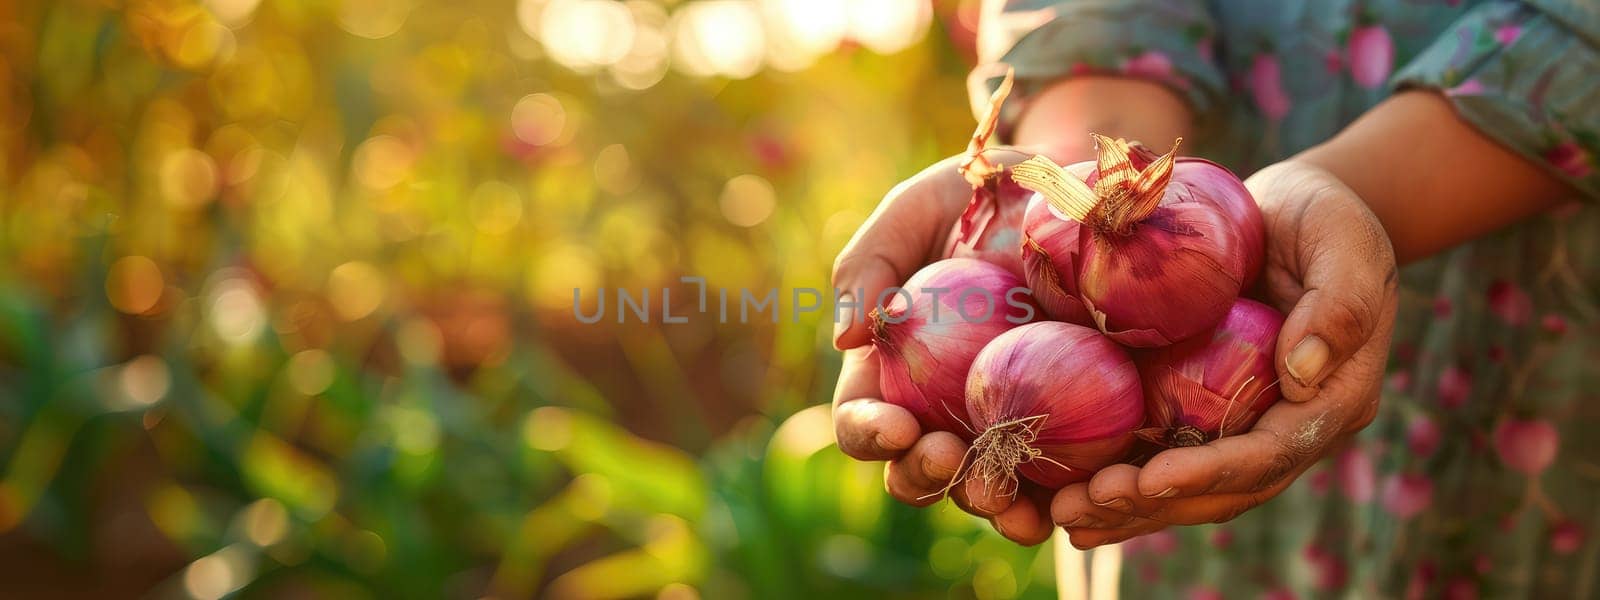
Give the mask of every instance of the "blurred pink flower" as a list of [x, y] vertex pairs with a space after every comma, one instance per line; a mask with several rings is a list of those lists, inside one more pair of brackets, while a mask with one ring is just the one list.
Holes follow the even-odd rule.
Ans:
[[1493, 444], [1500, 459], [1508, 468], [1536, 477], [1552, 464], [1559, 451], [1560, 433], [1548, 420], [1508, 418], [1500, 423], [1493, 432]]
[[1568, 331], [1568, 322], [1564, 317], [1558, 314], [1548, 313], [1541, 318], [1541, 327], [1547, 332], [1558, 336], [1563, 335]]
[[1386, 386], [1390, 391], [1402, 393], [1406, 392], [1410, 387], [1412, 380], [1411, 371], [1402, 369], [1394, 372], [1389, 376], [1386, 382]]
[[1572, 141], [1566, 141], [1551, 148], [1543, 154], [1544, 160], [1555, 168], [1572, 177], [1580, 178], [1589, 176], [1592, 172], [1588, 152]]
[[1443, 370], [1438, 378], [1436, 393], [1439, 404], [1443, 407], [1449, 409], [1457, 408], [1465, 404], [1471, 394], [1472, 388], [1471, 375], [1459, 367], [1452, 365]]
[[1336, 50], [1330, 50], [1324, 54], [1323, 59], [1324, 68], [1328, 74], [1336, 74], [1340, 72], [1344, 69], [1344, 58], [1342, 54]]
[[1406, 438], [1407, 446], [1413, 457], [1420, 458], [1430, 456], [1438, 447], [1442, 437], [1439, 426], [1431, 417], [1423, 415], [1412, 419], [1407, 425]]
[[1219, 549], [1225, 549], [1230, 548], [1234, 540], [1234, 535], [1231, 529], [1224, 527], [1220, 527], [1214, 531], [1210, 537], [1210, 542], [1213, 547]]
[[1371, 457], [1359, 446], [1351, 446], [1335, 461], [1340, 490], [1352, 503], [1363, 504], [1372, 501], [1375, 491], [1375, 470]]
[[1287, 115], [1291, 107], [1291, 101], [1282, 86], [1281, 67], [1276, 56], [1269, 54], [1259, 54], [1253, 61], [1246, 84], [1252, 95], [1253, 100], [1264, 116], [1273, 121], [1279, 121]]
[[1153, 50], [1147, 50], [1123, 63], [1122, 72], [1130, 76], [1145, 77], [1164, 80], [1172, 76], [1172, 64], [1170, 60], [1164, 53]]
[[1483, 93], [1485, 88], [1479, 80], [1475, 79], [1469, 79], [1453, 87], [1446, 90], [1446, 95], [1456, 96], [1479, 95]]
[[1371, 25], [1356, 28], [1351, 32], [1347, 49], [1347, 53], [1352, 79], [1363, 88], [1374, 89], [1384, 84], [1390, 74], [1394, 59], [1393, 41], [1386, 29], [1380, 25]]
[[1494, 39], [1503, 46], [1508, 46], [1517, 40], [1521, 33], [1521, 29], [1520, 25], [1513, 23], [1509, 23], [1499, 26], [1494, 33]]
[[1432, 305], [1432, 309], [1435, 319], [1441, 320], [1449, 317], [1453, 312], [1453, 305], [1450, 299], [1442, 296], [1435, 299]]
[[1587, 540], [1587, 535], [1583, 527], [1571, 520], [1563, 520], [1554, 525], [1551, 529], [1549, 535], [1551, 549], [1558, 554], [1567, 555], [1579, 550]]
[[1526, 323], [1532, 315], [1532, 301], [1526, 292], [1519, 287], [1504, 280], [1496, 280], [1489, 286], [1487, 294], [1488, 305], [1491, 311], [1509, 326], [1520, 326]]
[[1385, 510], [1402, 520], [1409, 519], [1430, 507], [1434, 487], [1432, 481], [1423, 474], [1391, 474], [1385, 478], [1382, 488], [1382, 504]]
[[1320, 546], [1313, 544], [1306, 547], [1304, 551], [1304, 557], [1312, 568], [1314, 576], [1314, 586], [1318, 591], [1325, 592], [1336, 591], [1344, 587], [1347, 580], [1348, 572], [1344, 561], [1337, 556], [1324, 550]]

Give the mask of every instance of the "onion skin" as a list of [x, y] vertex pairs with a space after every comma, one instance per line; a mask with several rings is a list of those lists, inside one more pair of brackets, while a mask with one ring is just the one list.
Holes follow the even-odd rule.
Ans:
[[947, 257], [978, 259], [1001, 266], [1020, 278], [1024, 276], [1022, 257], [1020, 253], [1024, 215], [1033, 192], [1022, 187], [1011, 179], [1008, 168], [988, 176], [982, 185], [975, 187], [969, 205], [952, 231], [948, 246]]
[[[1000, 480], [1014, 484], [1018, 475], [1051, 489], [1087, 480], [1099, 469], [1122, 460], [1135, 441], [1133, 433], [1145, 419], [1138, 372], [1125, 351], [1091, 328], [1060, 322], [1040, 322], [1020, 326], [996, 337], [974, 360], [966, 382], [966, 413], [973, 427], [982, 433], [973, 445], [975, 456], [968, 476], [980, 476], [990, 483]], [[1016, 461], [982, 451], [985, 436], [1004, 436], [1002, 443], [1022, 443], [1038, 456]]]
[[[1075, 181], [1063, 192], [1094, 208], [1073, 213], [1064, 211], [1051, 194], [1041, 194], [1043, 206], [1031, 207], [1024, 220], [1024, 273], [1051, 318], [1076, 321], [1075, 310], [1054, 296], [1074, 294], [1091, 322], [1117, 342], [1134, 347], [1164, 347], [1206, 331], [1219, 321], [1243, 288], [1251, 284], [1260, 272], [1264, 249], [1264, 228], [1259, 209], [1241, 182], [1228, 169], [1199, 158], [1176, 158], [1170, 153], [1157, 159], [1141, 146], [1097, 136], [1101, 158], [1059, 169]], [[1018, 175], [1021, 185], [1038, 191], [1047, 187], [1025, 175]], [[1119, 174], [1114, 180], [1104, 177], [1105, 172]]]
[[992, 95], [985, 115], [981, 118], [969, 142], [965, 160], [957, 169], [972, 187], [973, 193], [966, 209], [952, 231], [944, 253], [945, 257], [974, 258], [1002, 266], [1020, 278], [1024, 277], [1022, 260], [1018, 250], [1021, 244], [1023, 219], [1032, 191], [1022, 187], [1011, 178], [1011, 169], [992, 160], [986, 151], [996, 131], [1001, 108], [1011, 89], [1014, 74], [1009, 69], [1002, 83]]
[[[872, 312], [873, 343], [879, 360], [881, 378], [880, 389], [885, 401], [905, 408], [915, 415], [924, 431], [949, 431], [971, 438], [970, 429], [958, 420], [963, 413], [964, 382], [973, 359], [990, 340], [1034, 316], [1036, 311], [1026, 295], [1009, 293], [1024, 286], [1021, 279], [997, 265], [969, 258], [940, 260], [917, 271], [903, 287], [906, 293], [889, 296], [887, 306]], [[974, 291], [962, 299], [961, 292], [968, 289], [986, 290], [992, 297], [992, 315], [982, 320], [989, 299]], [[976, 320], [969, 323], [957, 309], [963, 299], [966, 312]], [[940, 294], [926, 291], [939, 288], [948, 289]]]
[[1277, 339], [1284, 320], [1282, 315], [1272, 308], [1252, 300], [1239, 298], [1222, 321], [1210, 332], [1169, 347], [1146, 352], [1138, 360], [1143, 386], [1148, 423], [1138, 433], [1139, 437], [1162, 446], [1192, 446], [1248, 431], [1264, 411], [1281, 398], [1274, 361]]

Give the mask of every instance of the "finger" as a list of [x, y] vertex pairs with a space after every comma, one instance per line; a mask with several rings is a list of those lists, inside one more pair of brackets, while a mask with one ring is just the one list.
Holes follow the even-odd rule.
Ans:
[[1165, 450], [1151, 458], [1139, 472], [1137, 489], [1145, 498], [1179, 498], [1222, 493], [1254, 493], [1273, 486], [1308, 468], [1342, 434], [1347, 412], [1355, 408], [1354, 404], [1329, 403], [1277, 403], [1265, 413], [1249, 433], [1221, 438], [1205, 445]]
[[847, 455], [860, 460], [887, 460], [899, 456], [912, 446], [921, 435], [921, 429], [914, 416], [906, 409], [879, 400], [879, 371], [876, 358], [868, 347], [845, 351], [838, 383], [836, 389], [832, 414], [837, 445]]
[[1138, 481], [1141, 469], [1128, 464], [1116, 464], [1100, 470], [1088, 483], [1087, 494], [1089, 501], [1095, 506], [1128, 516], [1120, 522], [1114, 520], [1104, 523], [1099, 527], [1118, 527], [1125, 526], [1127, 521], [1135, 517], [1149, 519], [1159, 512], [1168, 499], [1147, 497], [1139, 491]]
[[1018, 496], [1008, 507], [990, 519], [991, 523], [999, 533], [1012, 541], [1025, 546], [1037, 545], [1048, 539], [1053, 529], [1052, 524], [1036, 501], [1024, 493]]
[[1137, 537], [1157, 532], [1167, 527], [1165, 524], [1147, 521], [1133, 527], [1108, 529], [1086, 528], [1067, 528], [1070, 543], [1080, 550], [1086, 550], [1101, 546], [1119, 543]]
[[1126, 526], [1139, 522], [1140, 518], [1106, 507], [1097, 505], [1090, 499], [1087, 483], [1075, 483], [1061, 489], [1052, 500], [1050, 513], [1052, 521], [1059, 526], [1066, 528], [1113, 528]]
[[834, 345], [840, 349], [854, 348], [871, 342], [866, 318], [885, 289], [902, 284], [918, 269], [942, 251], [954, 223], [970, 200], [971, 188], [956, 169], [963, 157], [957, 156], [936, 163], [892, 189], [858, 230], [835, 260], [832, 277], [833, 286], [840, 291], [841, 305], [834, 331]]
[[1292, 401], [1310, 400], [1318, 384], [1371, 339], [1393, 303], [1398, 274], [1390, 241], [1368, 208], [1347, 188], [1340, 186], [1325, 189], [1305, 207], [1281, 218], [1299, 219], [1291, 230], [1296, 231], [1295, 260], [1304, 292], [1297, 299], [1279, 298], [1280, 302], [1293, 302], [1279, 336], [1276, 359], [1285, 382], [1284, 396]]
[[947, 485], [957, 472], [967, 446], [956, 436], [947, 432], [933, 432], [919, 439], [905, 455], [888, 463], [885, 473], [885, 486], [891, 495], [902, 502], [915, 506], [927, 506], [940, 500]]
[[966, 503], [967, 511], [980, 516], [994, 516], [1004, 511], [1016, 501], [1020, 482], [986, 481], [979, 477], [967, 476], [957, 487], [961, 488], [961, 494]]
[[1156, 522], [1171, 525], [1192, 525], [1222, 523], [1230, 521], [1276, 496], [1291, 484], [1293, 480], [1288, 480], [1256, 493], [1240, 494], [1217, 494], [1165, 500], [1153, 509], [1148, 518], [1123, 527], [1138, 527], [1143, 521]]

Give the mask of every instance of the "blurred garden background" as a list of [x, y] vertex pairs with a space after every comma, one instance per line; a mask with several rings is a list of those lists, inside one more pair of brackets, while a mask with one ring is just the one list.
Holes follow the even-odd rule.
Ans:
[[1052, 597], [1049, 549], [1016, 548], [949, 505], [913, 511], [884, 495], [878, 465], [851, 463], [833, 448], [826, 405], [838, 364], [819, 312], [748, 323], [577, 323], [572, 288], [675, 289], [691, 297], [680, 276], [705, 276], [711, 289], [826, 288], [831, 259], [887, 188], [930, 162], [963, 149], [972, 124], [963, 83], [974, 41], [977, 2], [909, 0], [14, 0], [0, 3], [0, 597], [769, 598]]

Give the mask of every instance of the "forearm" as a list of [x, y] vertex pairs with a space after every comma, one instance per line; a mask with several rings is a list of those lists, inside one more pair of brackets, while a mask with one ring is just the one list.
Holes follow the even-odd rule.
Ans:
[[1326, 169], [1355, 191], [1385, 226], [1400, 264], [1416, 260], [1527, 218], [1573, 195], [1559, 180], [1459, 119], [1447, 100], [1431, 91], [1403, 92], [1378, 105], [1332, 139], [1295, 157]]
[[1018, 120], [1013, 141], [1015, 145], [1046, 154], [1059, 163], [1066, 164], [1091, 159], [1094, 155], [1090, 132], [1140, 141], [1154, 148], [1165, 149], [1178, 137], [1189, 135], [1193, 119], [1191, 111], [1179, 96], [1160, 84], [1136, 79], [1099, 76], [1084, 76], [1064, 79], [1050, 85], [1033, 96]]

